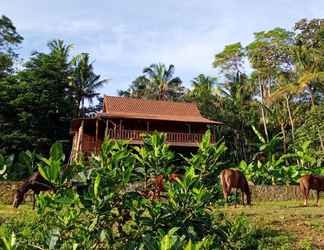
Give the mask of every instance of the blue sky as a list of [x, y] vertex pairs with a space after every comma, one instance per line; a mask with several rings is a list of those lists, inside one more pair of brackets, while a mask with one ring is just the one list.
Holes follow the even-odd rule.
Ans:
[[161, 1], [147, 0], [121, 0], [117, 1], [103, 0], [82, 1], [70, 0], [0, 0], [0, 14], [4, 14], [13, 20], [19, 32], [25, 39], [19, 52], [26, 59], [33, 50], [44, 51], [49, 40], [59, 38], [74, 44], [73, 53], [88, 52], [95, 61], [95, 69], [97, 73], [112, 80], [100, 91], [104, 94], [116, 95], [118, 89], [125, 89], [141, 72], [144, 67], [154, 63], [161, 62], [167, 64], [174, 64], [176, 68], [175, 75], [181, 77], [188, 88], [192, 79], [200, 73], [216, 76], [217, 72], [211, 66], [214, 54], [220, 52], [225, 45], [240, 41], [245, 45], [253, 39], [253, 32], [271, 29], [276, 27], [291, 28], [295, 22], [302, 18], [315, 18], [324, 17], [324, 0], [227, 0], [223, 1], [215, 0], [188, 0], [184, 1], [168, 0]]

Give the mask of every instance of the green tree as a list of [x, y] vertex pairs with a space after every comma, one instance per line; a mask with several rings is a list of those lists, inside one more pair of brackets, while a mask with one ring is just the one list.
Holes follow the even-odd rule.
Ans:
[[266, 99], [271, 95], [273, 89], [277, 83], [277, 77], [279, 73], [288, 71], [291, 67], [291, 58], [290, 47], [293, 43], [293, 33], [281, 28], [276, 28], [269, 31], [264, 31], [255, 33], [255, 40], [247, 46], [247, 53], [250, 63], [254, 69], [255, 78], [255, 83], [259, 88], [261, 118], [263, 125], [266, 138], [269, 139], [269, 135], [267, 121], [268, 120], [266, 111], [267, 107]]
[[76, 56], [72, 61], [74, 67], [72, 81], [74, 96], [76, 104], [75, 112], [75, 116], [85, 116], [86, 112], [85, 101], [88, 101], [91, 105], [93, 102], [93, 98], [97, 97], [101, 94], [96, 91], [105, 84], [108, 80], [104, 79], [100, 80], [100, 75], [94, 74], [93, 64], [90, 60], [89, 53], [82, 53]]
[[23, 37], [17, 33], [16, 28], [12, 22], [9, 18], [3, 15], [0, 18], [0, 79], [5, 76], [12, 72], [12, 67], [14, 63], [14, 61], [17, 57], [15, 50], [19, 44], [23, 41]]
[[0, 108], [0, 147], [5, 151], [15, 153], [27, 149], [37, 148], [38, 151], [47, 152], [50, 145], [58, 140], [69, 142], [69, 129], [72, 116], [73, 106], [73, 98], [69, 83], [72, 72], [69, 56], [70, 46], [65, 44], [61, 41], [54, 41], [49, 43], [50, 53], [35, 52], [29, 60], [25, 64], [23, 69], [15, 75], [10, 76], [0, 82], [0, 103], [2, 104]]
[[215, 95], [217, 80], [217, 78], [212, 77], [204, 75], [205, 74], [200, 74], [191, 81], [192, 85], [190, 90], [187, 93], [185, 99], [189, 101], [195, 101], [198, 105], [200, 112], [205, 116], [211, 119], [217, 119], [217, 112], [220, 107], [218, 105], [219, 103], [216, 95]]
[[181, 79], [178, 77], [173, 77], [175, 68], [174, 65], [170, 65], [167, 67], [163, 64], [153, 64], [148, 67], [144, 68], [143, 75], [135, 79], [129, 89], [125, 91], [119, 91], [119, 95], [137, 98], [153, 99], [158, 100], [178, 100], [183, 99], [185, 88], [183, 87]]

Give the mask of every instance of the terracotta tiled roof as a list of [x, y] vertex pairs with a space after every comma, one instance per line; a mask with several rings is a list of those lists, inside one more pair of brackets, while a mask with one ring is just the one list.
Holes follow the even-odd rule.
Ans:
[[120, 118], [146, 119], [155, 120], [165, 120], [172, 121], [191, 122], [202, 123], [217, 124], [221, 124], [221, 122], [212, 121], [203, 117], [200, 113], [195, 103], [179, 102], [163, 101], [149, 100], [130, 98], [124, 97], [108, 96], [104, 96], [104, 108], [103, 113], [99, 113], [98, 116]]

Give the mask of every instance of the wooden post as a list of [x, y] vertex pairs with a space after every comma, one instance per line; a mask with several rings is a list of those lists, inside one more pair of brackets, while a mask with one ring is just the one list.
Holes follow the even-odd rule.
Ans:
[[104, 137], [106, 138], [108, 135], [109, 123], [107, 118], [106, 121], [105, 132]]
[[147, 128], [147, 132], [149, 132], [150, 128], [149, 124], [150, 126], [149, 121], [146, 122]]
[[99, 123], [99, 119], [97, 117], [96, 120], [96, 125], [95, 140], [95, 152], [97, 152], [98, 138]]
[[74, 160], [77, 160], [79, 156], [79, 152], [83, 151], [82, 150], [82, 142], [83, 132], [84, 120], [82, 120], [79, 129], [78, 134], [77, 132], [76, 146], [74, 158]]
[[70, 165], [70, 163], [74, 160], [75, 160], [76, 155], [77, 145], [78, 136], [78, 132], [75, 132], [73, 138], [72, 142], [72, 146], [70, 155], [68, 165]]
[[121, 138], [122, 136], [122, 121], [120, 118], [119, 129], [119, 139], [123, 139]]
[[84, 120], [82, 120], [80, 130], [79, 134], [80, 133], [79, 137], [80, 135], [80, 142], [79, 140], [80, 144], [80, 149], [79, 147], [80, 152], [82, 152], [83, 146], [83, 138], [84, 124]]

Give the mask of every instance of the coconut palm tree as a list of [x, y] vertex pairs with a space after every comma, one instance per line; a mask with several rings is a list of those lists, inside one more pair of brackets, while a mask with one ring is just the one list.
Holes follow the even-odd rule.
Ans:
[[120, 90], [118, 91], [118, 95], [121, 96], [135, 98], [146, 98], [148, 95], [148, 87], [150, 83], [149, 79], [148, 79], [144, 76], [139, 76], [133, 81], [130, 87], [126, 90]]
[[93, 98], [99, 96], [99, 92], [95, 91], [109, 81], [105, 79], [100, 80], [100, 75], [95, 74], [93, 71], [93, 64], [94, 63], [90, 62], [89, 54], [85, 53], [81, 53], [81, 54], [73, 58], [72, 63], [74, 66], [74, 70], [72, 79], [71, 83], [73, 88], [76, 101], [76, 109], [75, 114], [76, 116], [85, 115], [85, 100], [92, 104]]
[[173, 78], [175, 66], [170, 64], [168, 68], [163, 64], [158, 64], [153, 64], [148, 67], [144, 68], [143, 72], [147, 80], [148, 78], [147, 94], [150, 99], [165, 100], [174, 100], [181, 99], [184, 94], [184, 88], [182, 85], [182, 80], [178, 77]]
[[144, 68], [143, 74], [135, 79], [127, 90], [119, 90], [119, 95], [128, 97], [158, 100], [179, 100], [184, 99], [185, 89], [182, 85], [182, 80], [178, 77], [173, 77], [174, 73], [174, 64], [167, 67], [163, 64], [153, 64], [148, 67]]
[[73, 45], [71, 44], [65, 44], [63, 40], [56, 39], [58, 40], [53, 40], [48, 43], [48, 46], [51, 51], [51, 53], [61, 55], [63, 59], [64, 58], [68, 58], [70, 52], [73, 47]]

